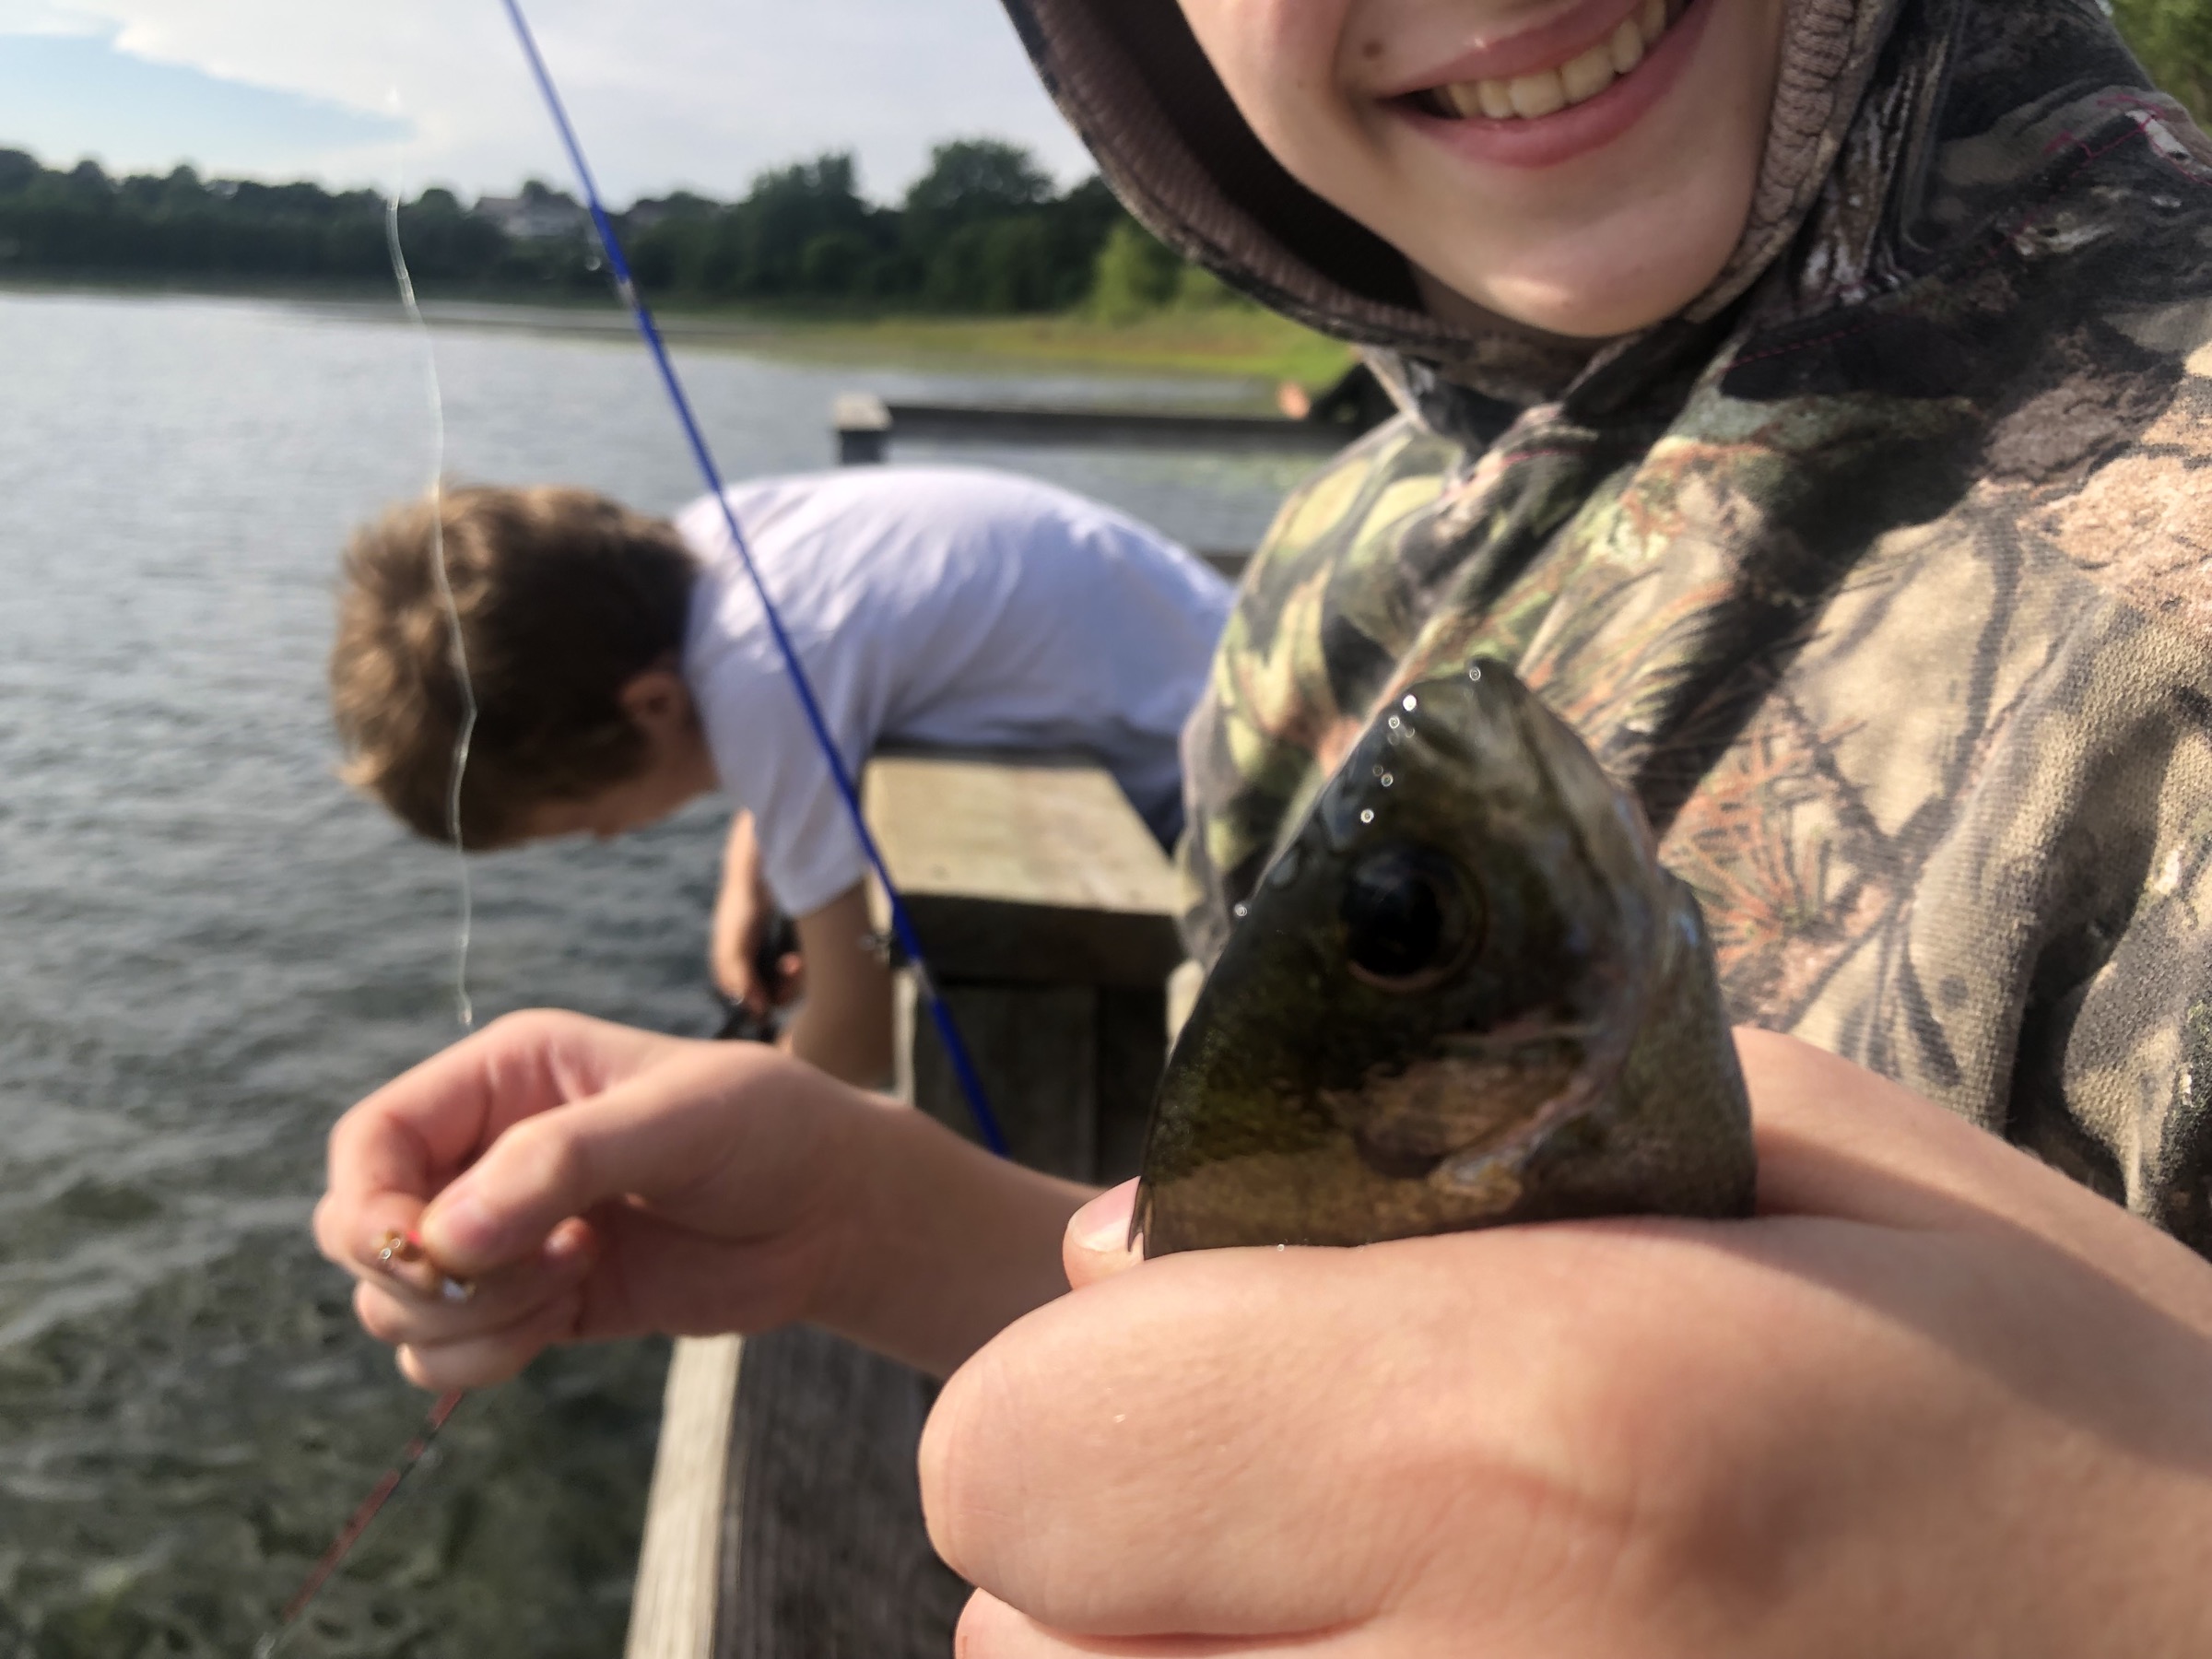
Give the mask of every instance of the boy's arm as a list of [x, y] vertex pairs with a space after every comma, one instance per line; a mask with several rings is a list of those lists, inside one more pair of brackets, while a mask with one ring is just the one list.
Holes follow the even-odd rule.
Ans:
[[805, 975], [805, 1000], [785, 1038], [790, 1053], [834, 1077], [865, 1088], [883, 1087], [892, 1074], [892, 982], [889, 969], [874, 945], [865, 888], [857, 884], [823, 907], [797, 919], [796, 924]]

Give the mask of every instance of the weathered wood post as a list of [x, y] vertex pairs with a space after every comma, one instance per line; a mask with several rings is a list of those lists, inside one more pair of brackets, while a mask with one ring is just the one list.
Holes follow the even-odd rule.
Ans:
[[[1149, 1101], [1165, 1057], [1165, 985], [1182, 957], [1174, 924], [1175, 883], [1166, 857], [1107, 772], [1084, 757], [980, 755], [936, 751], [880, 756], [865, 777], [865, 806], [895, 881], [900, 884], [942, 994], [966, 1040], [1014, 1158], [1026, 1164], [1080, 1180], [1108, 1182], [1134, 1172]], [[901, 1094], [964, 1135], [975, 1128], [932, 1023], [920, 1018], [910, 974], [900, 991]]]
[[[1165, 1047], [1167, 981], [1180, 960], [1170, 863], [1108, 774], [1084, 757], [916, 750], [878, 756], [864, 777], [865, 808], [1017, 1159], [1060, 1174], [1102, 1182], [1133, 1173]], [[930, 1551], [921, 1517], [913, 1453], [935, 1388], [927, 1378], [818, 1332], [797, 1328], [747, 1341], [730, 1390], [731, 1359], [677, 1347], [695, 1394], [684, 1395], [673, 1373], [629, 1653], [637, 1659], [944, 1659], [966, 1589]], [[963, 1134], [974, 1127], [929, 1021], [917, 1018], [912, 976], [902, 976], [900, 1044], [901, 1093]], [[703, 1613], [695, 1573], [703, 1550], [718, 1562], [714, 1593]], [[711, 1489], [722, 1499], [713, 1537], [701, 1534], [697, 1499]]]

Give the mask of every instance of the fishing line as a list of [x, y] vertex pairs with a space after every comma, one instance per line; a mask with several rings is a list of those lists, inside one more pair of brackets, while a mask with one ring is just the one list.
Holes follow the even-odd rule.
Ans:
[[442, 1430], [465, 1397], [464, 1390], [443, 1394], [432, 1407], [420, 1430], [345, 1524], [280, 1615], [276, 1627], [262, 1637], [253, 1650], [253, 1659], [272, 1659], [369, 1527], [416, 1469], [424, 1464]]
[[650, 311], [639, 290], [577, 136], [518, 0], [501, 1], [586, 200], [589, 213], [617, 288], [655, 366], [692, 453], [756, 594], [791, 684], [831, 774], [866, 861], [886, 896], [893, 935], [932, 1018], [983, 1144], [997, 1156], [1007, 1157], [1007, 1147], [951, 1014], [938, 992], [905, 905], [866, 824], [854, 781], [829, 729], [805, 667], [775, 606], [730, 501], [718, 467]]
[[403, 306], [422, 350], [433, 429], [433, 465], [429, 493], [431, 511], [432, 569], [448, 625], [449, 654], [463, 704], [451, 760], [447, 805], [447, 827], [454, 859], [459, 910], [454, 967], [456, 1016], [464, 1030], [474, 1030], [474, 1008], [467, 983], [473, 929], [473, 885], [462, 824], [463, 790], [478, 714], [461, 616], [451, 580], [442, 530], [443, 490], [446, 431], [441, 385], [433, 338], [418, 302], [401, 237], [400, 209], [405, 172], [387, 202], [386, 234], [389, 258]]
[[[402, 304], [422, 351], [432, 428], [433, 462], [429, 495], [431, 511], [432, 569], [447, 620], [450, 654], [462, 700], [462, 717], [456, 731], [447, 802], [447, 825], [454, 857], [459, 909], [454, 962], [455, 1013], [464, 1030], [474, 1030], [474, 1009], [467, 984], [473, 930], [473, 887], [461, 821], [462, 794], [478, 710], [468, 663], [461, 616], [450, 578], [442, 530], [443, 486], [446, 436], [442, 392], [433, 338], [419, 304], [405, 254], [400, 224], [400, 206], [405, 194], [405, 163], [386, 203], [386, 246]], [[396, 1462], [344, 1524], [270, 1629], [254, 1646], [253, 1659], [272, 1659], [379, 1514], [426, 1457], [465, 1395], [461, 1390], [441, 1395]]]

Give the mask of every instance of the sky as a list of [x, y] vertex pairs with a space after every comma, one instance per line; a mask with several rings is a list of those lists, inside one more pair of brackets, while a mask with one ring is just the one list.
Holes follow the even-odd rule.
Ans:
[[[467, 195], [511, 193], [526, 176], [567, 185], [566, 170], [497, 0], [0, 0], [0, 147], [28, 148], [51, 165], [93, 157], [112, 172], [161, 171], [188, 161], [206, 175], [316, 180], [334, 186], [443, 183]], [[606, 194], [618, 203], [682, 187], [727, 199], [763, 169], [838, 148], [856, 152], [866, 194], [892, 200], [925, 168], [932, 143], [985, 135], [1026, 143], [1065, 182], [1089, 171], [1086, 157], [1035, 82], [997, 0], [533, 0], [529, 16]]]

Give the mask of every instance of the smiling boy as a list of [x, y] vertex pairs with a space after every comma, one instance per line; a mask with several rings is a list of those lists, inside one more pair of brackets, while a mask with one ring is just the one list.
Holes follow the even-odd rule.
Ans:
[[[324, 1247], [362, 1277], [362, 1314], [425, 1382], [498, 1375], [559, 1336], [813, 1319], [953, 1376], [924, 1442], [924, 1487], [939, 1547], [980, 1589], [961, 1630], [966, 1659], [1147, 1654], [1547, 1655], [2187, 1654], [2212, 1651], [2212, 146], [2144, 81], [2088, 0], [1007, 0], [1027, 47], [1124, 200], [1181, 249], [1281, 311], [1368, 348], [1407, 410], [1300, 490], [1248, 575], [1185, 747], [1190, 943], [1210, 959], [1258, 876], [1381, 697], [1481, 653], [1505, 658], [1641, 797], [1669, 863], [1700, 890], [1722, 959], [1761, 1140], [1760, 1216], [1746, 1224], [1561, 1224], [1330, 1251], [1195, 1253], [1129, 1268], [1125, 1191], [1077, 1216], [1065, 1247], [1077, 1292], [973, 1346], [1044, 1291], [1031, 1253], [1069, 1193], [957, 1157], [857, 1100], [824, 1108], [815, 1084], [553, 1018], [484, 1039], [365, 1101], [336, 1140]], [[485, 1054], [590, 1054], [590, 1078], [498, 1102], [529, 1135], [407, 1186], [372, 1174], [402, 1124], [473, 1122]], [[452, 1313], [369, 1265], [376, 1230], [417, 1216], [447, 1265], [505, 1274], [503, 1312]], [[607, 1295], [647, 1246], [571, 1219], [616, 1189], [743, 1286], [666, 1271], [650, 1311]], [[709, 1142], [776, 1170], [705, 1191], [676, 1175]], [[547, 1146], [620, 1166], [623, 1182], [538, 1176]], [[867, 1194], [832, 1228], [803, 1218], [817, 1191]], [[855, 1175], [798, 1135], [829, 1117]], [[754, 1268], [764, 1234], [805, 1268]]]
[[[1049, 0], [1031, 18], [1031, 41], [1065, 90], [1071, 60], [1112, 98], [1066, 100], [1125, 192], [1189, 247], [1370, 346], [1418, 416], [1373, 436], [1294, 500], [1244, 587], [1210, 696], [1188, 733], [1193, 940], [1210, 956], [1244, 892], [1379, 696], [1482, 651], [1506, 658], [1642, 797], [1667, 859], [1704, 897], [1737, 1018], [1831, 1047], [2058, 1162], [2199, 1244], [2212, 1244], [2206, 1120], [2187, 1085], [2212, 983], [2205, 837], [2194, 803], [2212, 793], [2212, 735], [2206, 728], [2212, 507], [2196, 481], [2207, 453], [2207, 153], [2204, 137], [2146, 88], [2093, 5], [1699, 0], [1587, 100], [1535, 119], [1439, 114], [1550, 72], [1641, 9], [1383, 0], [1108, 8]], [[1215, 171], [1220, 123], [1246, 120], [1284, 166], [1269, 188], [1231, 197]], [[1183, 88], [1200, 62], [1219, 66], [1220, 100], [1148, 100], [1143, 88]], [[1326, 580], [1319, 610], [1292, 602]]]

